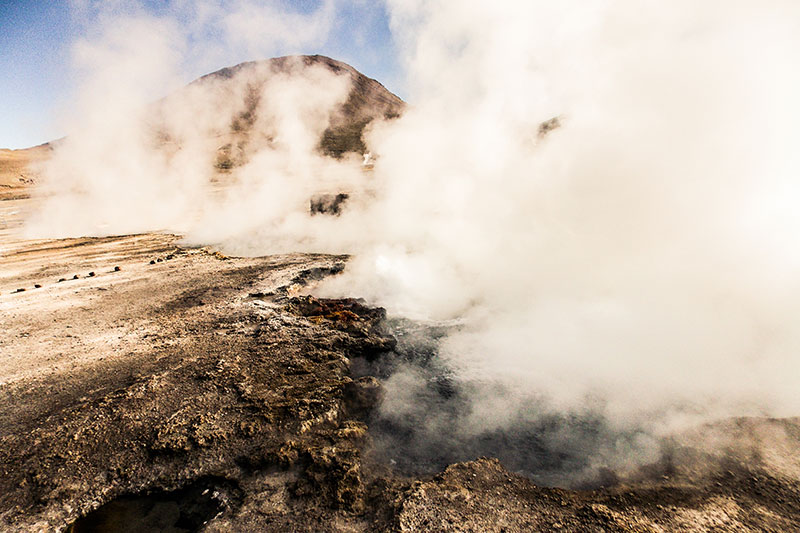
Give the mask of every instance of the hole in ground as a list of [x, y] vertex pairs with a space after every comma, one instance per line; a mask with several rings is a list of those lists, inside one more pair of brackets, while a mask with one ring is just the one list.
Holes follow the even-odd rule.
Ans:
[[94, 511], [80, 518], [67, 528], [66, 533], [187, 533], [199, 531], [207, 522], [238, 503], [240, 497], [238, 489], [227, 480], [203, 479], [177, 491], [153, 491], [142, 494], [122, 496], [105, 504]]

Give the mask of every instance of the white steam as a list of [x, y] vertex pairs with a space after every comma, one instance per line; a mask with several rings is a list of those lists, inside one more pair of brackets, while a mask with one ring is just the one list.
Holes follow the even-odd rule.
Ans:
[[[88, 57], [93, 63], [77, 127], [58, 150], [49, 172], [56, 192], [32, 227], [53, 235], [167, 229], [186, 231], [192, 241], [223, 243], [232, 252], [321, 251], [356, 253], [345, 274], [323, 287], [324, 293], [365, 296], [394, 313], [424, 319], [464, 318], [465, 325], [446, 339], [441, 352], [460, 380], [480, 390], [463, 420], [464, 431], [478, 433], [514, 421], [517, 407], [534, 398], [548, 412], [599, 412], [620, 428], [650, 426], [655, 433], [706, 417], [753, 414], [796, 415], [800, 409], [795, 377], [800, 375], [800, 275], [800, 213], [795, 206], [800, 190], [800, 72], [800, 4], [782, 0], [518, 2], [388, 0], [394, 33], [405, 51], [411, 104], [400, 120], [373, 125], [366, 141], [377, 158], [372, 176], [360, 172], [358, 161], [337, 162], [314, 155], [315, 140], [326, 126], [330, 111], [346, 97], [348, 86], [322, 70], [274, 80], [267, 86], [261, 118], [275, 125], [274, 138], [249, 154], [249, 163], [235, 173], [235, 185], [218, 194], [210, 189], [216, 145], [209, 132], [224, 130], [243, 98], [199, 88], [182, 102], [166, 100], [168, 136], [180, 146], [171, 155], [153, 148], [148, 131], [149, 79], [168, 79], [177, 60], [169, 53], [176, 30], [166, 21], [137, 31], [135, 49], [120, 32], [109, 34]], [[309, 217], [306, 206], [311, 193], [338, 188], [367, 191], [339, 217]], [[401, 397], [415, 381], [411, 371], [389, 383], [388, 408], [407, 409]], [[541, 137], [539, 123], [559, 115], [563, 126]], [[227, 25], [249, 22], [251, 10], [225, 18]], [[628, 446], [609, 442], [609, 455], [634, 454]], [[249, 24], [234, 35], [250, 36]]]
[[[329, 1], [307, 14], [283, 13], [271, 4], [240, 1], [234, 10], [226, 12], [218, 2], [197, 2], [191, 10], [178, 1], [168, 15], [157, 17], [133, 8], [126, 15], [113, 16], [114, 10], [100, 4], [89, 37], [74, 44], [74, 60], [82, 82], [74, 106], [67, 114], [69, 136], [57, 142], [53, 158], [43, 167], [42, 206], [27, 226], [30, 235], [62, 236], [140, 232], [158, 230], [193, 232], [199, 238], [223, 239], [268, 226], [281, 232], [297, 224], [288, 219], [308, 205], [308, 197], [320, 181], [348, 182], [343, 176], [360, 176], [353, 161], [337, 161], [317, 155], [317, 144], [334, 110], [348, 98], [350, 79], [315, 64], [307, 68], [301, 60], [290, 59], [281, 72], [271, 72], [269, 64], [261, 63], [244, 68], [230, 81], [223, 78], [206, 79], [183, 89], [181, 75], [200, 48], [212, 56], [224, 55], [219, 49], [277, 51], [323, 40], [330, 28], [333, 3]], [[215, 167], [222, 151], [231, 156], [241, 168], [221, 176]], [[211, 33], [218, 28], [222, 41], [195, 42], [197, 33]], [[257, 122], [236, 128], [250, 113]], [[155, 102], [166, 87], [172, 94]], [[252, 136], [236, 131], [252, 129]], [[255, 25], [267, 33], [255, 32]]]
[[[393, 2], [396, 24], [409, 39], [414, 106], [399, 122], [375, 131], [370, 145], [380, 156], [375, 168], [382, 197], [376, 214], [380, 243], [349, 268], [354, 279], [376, 280], [363, 290], [399, 311], [431, 317], [468, 316], [471, 326], [448, 339], [444, 352], [465, 377], [508, 384], [513, 394], [544, 396], [558, 409], [579, 409], [590, 400], [614, 419], [640, 422], [656, 413], [662, 416], [754, 414], [797, 414], [800, 404], [790, 376], [800, 375], [800, 337], [793, 321], [799, 309], [797, 236], [800, 216], [791, 206], [800, 186], [798, 142], [800, 76], [791, 67], [800, 54], [800, 8], [790, 2], [604, 2], [578, 8], [576, 3], [508, 2], [502, 6], [480, 2], [397, 2]], [[560, 114], [564, 125], [542, 140], [537, 135], [538, 123]], [[352, 289], [353, 278], [341, 282]]]

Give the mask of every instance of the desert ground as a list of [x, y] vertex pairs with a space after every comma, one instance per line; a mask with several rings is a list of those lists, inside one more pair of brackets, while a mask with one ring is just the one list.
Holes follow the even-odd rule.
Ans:
[[[288, 531], [495, 531], [795, 531], [800, 529], [800, 420], [740, 419], [722, 421], [676, 437], [660, 461], [625, 477], [610, 474], [604, 484], [582, 490], [541, 487], [486, 457], [452, 465], [432, 476], [397, 472], [371, 455], [370, 414], [382, 397], [379, 378], [353, 373], [354, 362], [379, 359], [393, 350], [395, 340], [385, 326], [385, 313], [358, 300], [323, 300], [312, 297], [315, 282], [347, 269], [347, 256], [296, 254], [251, 258], [226, 257], [214, 249], [184, 246], [179, 235], [151, 234], [53, 240], [25, 240], [19, 230], [32, 203], [27, 182], [10, 180], [9, 192], [0, 199], [0, 461], [0, 531]], [[18, 164], [19, 154], [2, 153], [13, 161], [6, 168]]]
[[11, 200], [27, 197], [30, 185], [34, 184], [39, 172], [35, 165], [47, 159], [51, 151], [50, 143], [26, 149], [14, 150], [0, 149], [0, 200]]

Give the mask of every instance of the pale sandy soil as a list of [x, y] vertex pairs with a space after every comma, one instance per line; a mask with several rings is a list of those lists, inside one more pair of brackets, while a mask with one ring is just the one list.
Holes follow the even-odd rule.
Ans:
[[[0, 149], [0, 200], [4, 200], [28, 196], [28, 188], [38, 180], [38, 172], [37, 165], [49, 157], [51, 150], [49, 143], [41, 146], [18, 150]], [[0, 219], [0, 227], [3, 223]]]
[[0, 384], [7, 384], [21, 379], [44, 378], [54, 372], [62, 372], [92, 363], [120, 352], [135, 352], [149, 329], [143, 322], [143, 310], [151, 307], [172, 293], [161, 286], [169, 281], [175, 263], [147, 264], [151, 259], [164, 256], [175, 250], [175, 237], [167, 235], [113, 237], [97, 239], [68, 239], [56, 241], [11, 241], [3, 245], [3, 268], [0, 272], [0, 313], [6, 328], [0, 340], [1, 355]]

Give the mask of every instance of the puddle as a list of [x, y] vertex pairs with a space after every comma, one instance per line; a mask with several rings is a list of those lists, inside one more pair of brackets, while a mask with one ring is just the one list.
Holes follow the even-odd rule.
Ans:
[[237, 490], [225, 481], [219, 482], [204, 480], [177, 491], [155, 491], [143, 494], [123, 496], [109, 502], [86, 516], [79, 519], [67, 528], [66, 533], [152, 533], [187, 533], [199, 531], [206, 523], [230, 506], [232, 499], [236, 499]]

